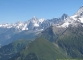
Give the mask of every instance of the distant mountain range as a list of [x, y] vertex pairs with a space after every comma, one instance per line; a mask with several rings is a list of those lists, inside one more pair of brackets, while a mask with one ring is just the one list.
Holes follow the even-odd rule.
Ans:
[[[25, 37], [26, 34], [28, 37], [26, 37], [28, 39], [34, 39], [36, 35], [40, 33], [47, 28], [54, 24], [57, 24], [63, 22], [64, 19], [68, 17], [66, 14], [63, 14], [61, 18], [55, 18], [46, 20], [42, 18], [43, 19], [39, 19], [35, 17], [34, 17], [31, 19], [25, 22], [19, 22], [12, 24], [6, 24], [8, 23], [4, 24], [0, 24], [0, 44], [3, 45], [1, 46], [6, 45], [14, 41], [15, 40], [21, 39], [25, 39]], [[14, 36], [14, 40], [13, 38]], [[25, 33], [25, 32], [26, 32], [27, 33]], [[20, 35], [20, 36], [19, 37], [19, 35]], [[23, 35], [24, 35], [24, 36], [23, 37]], [[29, 36], [29, 35], [30, 35], [31, 36]], [[16, 38], [15, 39], [15, 37], [16, 37]], [[21, 38], [20, 39], [20, 37], [21, 37]], [[11, 40], [12, 40], [12, 41], [11, 42]]]

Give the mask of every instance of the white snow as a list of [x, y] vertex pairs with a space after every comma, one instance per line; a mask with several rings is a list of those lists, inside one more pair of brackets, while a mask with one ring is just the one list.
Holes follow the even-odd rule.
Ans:
[[34, 25], [35, 27], [39, 27], [39, 24], [35, 23]]
[[0, 27], [9, 28], [11, 28], [10, 24], [0, 24]]
[[44, 17], [43, 19], [39, 19], [40, 24], [41, 23], [44, 22]]
[[0, 24], [0, 27], [6, 28], [10, 29], [8, 28], [13, 28], [21, 30], [28, 30], [27, 25], [27, 24], [20, 22], [18, 22], [14, 24]]
[[81, 18], [79, 18], [82, 24], [83, 22], [83, 17]]
[[27, 25], [28, 24], [25, 24], [22, 29], [23, 30], [28, 30]]
[[62, 23], [61, 27], [68, 27], [69, 23], [67, 22], [63, 24]]
[[38, 31], [43, 31], [45, 29], [41, 29]]
[[32, 23], [37, 23], [37, 21], [33, 20], [32, 19]]
[[24, 28], [26, 27], [22, 28], [22, 30], [28, 30], [28, 28]]
[[69, 17], [75, 20], [78, 20], [76, 19], [77, 15], [76, 15]]
[[1, 25], [0, 25], [1, 28], [3, 26]]

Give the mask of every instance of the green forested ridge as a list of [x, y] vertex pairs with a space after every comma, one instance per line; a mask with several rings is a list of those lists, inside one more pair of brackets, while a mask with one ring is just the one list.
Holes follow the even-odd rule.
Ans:
[[11, 59], [9, 60], [55, 60], [60, 58], [64, 59], [69, 57], [66, 56], [66, 53], [64, 53], [60, 50], [58, 49], [60, 48], [55, 47], [52, 43], [42, 38], [37, 38], [36, 40], [31, 43], [24, 49], [18, 54], [14, 57]]
[[18, 40], [16, 41], [15, 41], [12, 43], [8, 45], [4, 46], [3, 45], [0, 49], [0, 60], [6, 60], [14, 56], [15, 54], [16, 56], [16, 53], [20, 52], [24, 47], [25, 49], [25, 46], [31, 41], [24, 40], [26, 41], [22, 40]]

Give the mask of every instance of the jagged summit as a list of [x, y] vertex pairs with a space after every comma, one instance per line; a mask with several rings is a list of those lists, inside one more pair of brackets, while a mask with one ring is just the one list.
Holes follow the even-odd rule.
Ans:
[[80, 9], [83, 8], [83, 6], [81, 6]]
[[81, 6], [75, 15], [79, 16], [77, 17], [83, 16], [83, 6]]
[[63, 20], [67, 18], [68, 16], [68, 15], [64, 13], [61, 17]]
[[38, 19], [35, 15], [34, 17], [33, 15], [32, 20], [38, 20]]

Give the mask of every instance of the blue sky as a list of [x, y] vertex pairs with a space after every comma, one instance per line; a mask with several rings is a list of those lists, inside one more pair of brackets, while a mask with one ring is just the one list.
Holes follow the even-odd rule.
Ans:
[[65, 13], [69, 15], [70, 16], [74, 14], [76, 12], [77, 12], [78, 9], [82, 6], [83, 6], [83, 0], [0, 0], [0, 23], [14, 23], [18, 21], [26, 21], [30, 19], [34, 16], [38, 17], [39, 18], [52, 19], [50, 18], [57, 17], [61, 17], [63, 13]]

